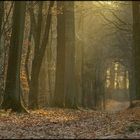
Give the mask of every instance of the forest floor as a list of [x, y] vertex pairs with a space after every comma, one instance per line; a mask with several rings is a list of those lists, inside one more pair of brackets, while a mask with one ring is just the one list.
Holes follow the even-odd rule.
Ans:
[[86, 110], [81, 109], [81, 110], [64, 109], [52, 108], [42, 109], [34, 111], [30, 111], [30, 113], [28, 114], [21, 114], [11, 113], [10, 111], [4, 112], [5, 111], [0, 111], [0, 139], [25, 139], [38, 138], [53, 139], [70, 138], [75, 139], [84, 138], [93, 139], [98, 138], [103, 139], [116, 138], [128, 138], [135, 139], [139, 138], [140, 140], [140, 107], [136, 107], [131, 109], [127, 109], [115, 112], [100, 111]]

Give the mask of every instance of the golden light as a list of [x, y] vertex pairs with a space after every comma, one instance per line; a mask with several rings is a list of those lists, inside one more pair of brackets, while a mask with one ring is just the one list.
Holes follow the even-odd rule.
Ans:
[[116, 2], [112, 1], [97, 1], [101, 4], [103, 5], [101, 6], [113, 7], [114, 8], [118, 6]]
[[109, 1], [104, 2], [109, 5], [112, 5], [112, 3], [113, 2]]

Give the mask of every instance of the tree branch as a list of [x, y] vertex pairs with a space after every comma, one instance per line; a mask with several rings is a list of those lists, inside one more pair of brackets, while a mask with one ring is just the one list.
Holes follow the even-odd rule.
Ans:
[[105, 20], [113, 25], [120, 30], [130, 33], [132, 32], [131, 29], [128, 29], [120, 27], [120, 25], [119, 25], [113, 21], [112, 21], [106, 17], [103, 13], [100, 13], [101, 15]]

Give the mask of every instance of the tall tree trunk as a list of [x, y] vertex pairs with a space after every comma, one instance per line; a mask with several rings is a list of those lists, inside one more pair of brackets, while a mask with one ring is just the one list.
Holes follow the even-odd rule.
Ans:
[[[57, 57], [56, 72], [55, 89], [54, 102], [54, 106], [60, 107], [64, 107], [65, 105], [64, 106], [65, 98], [64, 100], [65, 96], [65, 90], [64, 92], [65, 85], [64, 87], [65, 83], [64, 79], [65, 75], [65, 48], [66, 50], [65, 45], [65, 15], [64, 13], [62, 14], [58, 14], [57, 19]], [[58, 2], [57, 3], [57, 7], [58, 9], [63, 6], [64, 8], [64, 3], [66, 2], [60, 1]]]
[[140, 2], [138, 1], [134, 1], [132, 2], [133, 16], [133, 35], [134, 47], [133, 45], [134, 52], [134, 56], [135, 62], [134, 60], [135, 65], [134, 63], [135, 67], [135, 77], [136, 83], [135, 81], [136, 87], [136, 98], [139, 99], [140, 99], [140, 10], [139, 5], [140, 7]]
[[8, 64], [7, 77], [6, 81], [6, 85], [3, 102], [2, 103], [2, 108], [7, 110], [8, 109], [12, 109], [12, 110], [17, 112], [21, 112], [25, 111], [25, 110], [21, 102], [20, 89], [20, 69], [21, 59], [22, 47], [24, 31], [25, 16], [26, 2], [15, 2], [14, 6], [13, 17], [12, 36], [11, 34], [10, 46]]
[[111, 64], [110, 73], [110, 83], [109, 90], [110, 88], [109, 93], [109, 98], [112, 99], [112, 95], [115, 88], [114, 84], [115, 82], [115, 64], [113, 63]]
[[4, 1], [0, 1], [0, 38], [1, 40], [2, 32], [2, 27], [4, 15]]
[[50, 42], [47, 52], [47, 58], [48, 62], [47, 60], [48, 64], [48, 68], [47, 72], [48, 76], [48, 87], [50, 97], [49, 95], [50, 98], [49, 99], [49, 106], [53, 105], [52, 104], [52, 99], [53, 95], [51, 94], [53, 94], [52, 89], [52, 85], [51, 87], [52, 83], [51, 81], [52, 77], [52, 48], [53, 34], [52, 27], [51, 25], [51, 30], [50, 35], [51, 33], [50, 38]]
[[127, 72], [124, 68], [123, 72], [123, 76], [122, 87], [126, 92], [127, 90]]
[[31, 23], [30, 30], [28, 40], [28, 45], [27, 52], [25, 60], [25, 71], [27, 79], [28, 87], [30, 87], [30, 78], [29, 69], [28, 65], [30, 56], [31, 48], [32, 32], [32, 25]]
[[65, 79], [65, 105], [66, 107], [75, 108], [76, 106], [76, 100], [75, 83], [76, 85], [75, 80], [76, 80], [75, 77], [76, 76], [75, 73], [75, 30], [74, 13], [74, 2], [66, 2], [65, 8], [66, 12], [65, 26], [66, 30], [65, 28], [66, 34], [65, 32], [66, 41], [65, 39], [66, 51], [66, 61], [65, 70], [66, 74]]
[[130, 66], [128, 70], [129, 82], [129, 95], [130, 107], [134, 106], [133, 105], [133, 100], [136, 99], [136, 83], [135, 85], [136, 82], [135, 77], [136, 79], [135, 74], [135, 63], [134, 62], [135, 58], [134, 51], [134, 47], [132, 50], [132, 56], [130, 60], [132, 60], [130, 62]]
[[133, 101], [132, 103], [133, 99], [135, 99], [135, 94], [136, 96], [135, 91], [135, 78], [134, 73], [134, 69], [132, 66], [133, 69], [130, 69], [129, 72], [129, 95], [130, 107], [134, 106], [133, 105]]
[[[81, 62], [82, 60], [81, 65], [81, 85], [82, 99], [82, 106], [85, 107], [85, 100], [86, 94], [85, 96], [86, 93], [84, 83], [84, 77], [85, 79], [84, 72], [84, 68], [85, 62], [84, 64], [85, 60], [84, 62], [85, 58], [84, 46], [85, 45], [81, 44]], [[83, 30], [83, 23], [82, 25], [82, 32]]]
[[68, 2], [61, 1], [57, 2], [57, 4], [58, 8], [63, 6], [63, 14], [59, 14], [58, 17], [57, 27], [58, 35], [57, 53], [57, 57], [56, 76], [56, 81], [55, 94], [54, 101], [56, 106], [60, 107], [75, 108], [76, 106], [76, 102], [75, 95], [76, 97], [75, 88], [75, 34], [74, 15], [74, 2]]
[[[4, 62], [4, 51], [2, 43], [2, 27], [3, 23], [4, 11], [4, 1], [0, 1], [0, 57], [1, 61], [0, 59], [1, 65], [3, 65], [2, 63]], [[3, 84], [4, 82], [4, 69], [2, 69], [2, 66], [0, 66], [0, 74], [3, 74], [1, 75], [0, 76], [0, 81], [1, 83], [3, 80]], [[1, 97], [3, 90], [2, 91], [3, 85], [0, 83], [0, 87], [1, 85], [0, 90], [0, 99], [1, 101]]]
[[[35, 42], [35, 45], [36, 43], [35, 48], [34, 57], [32, 65], [31, 80], [30, 84], [29, 99], [29, 108], [32, 109], [37, 109], [38, 107], [38, 101], [39, 85], [39, 75], [43, 59], [44, 55], [45, 55], [45, 51], [48, 44], [49, 38], [49, 34], [51, 23], [52, 16], [51, 11], [52, 6], [54, 5], [54, 1], [50, 1], [48, 12], [48, 14], [46, 20], [45, 28], [44, 33], [42, 39], [42, 41], [40, 41], [41, 37], [41, 33], [40, 32], [41, 28], [40, 18], [39, 18], [38, 19], [38, 23], [39, 23], [38, 26], [38, 32], [36, 32], [34, 37], [35, 41], [36, 41], [36, 39], [40, 42]], [[40, 13], [42, 13], [42, 12], [41, 8], [40, 9]], [[41, 4], [40, 2], [40, 7], [41, 7], [42, 7]], [[39, 16], [40, 17], [42, 14], [39, 14]], [[40, 38], [39, 40], [37, 39], [38, 37]], [[39, 31], [39, 35], [38, 34]], [[36, 37], [37, 36], [38, 36], [37, 38]]]

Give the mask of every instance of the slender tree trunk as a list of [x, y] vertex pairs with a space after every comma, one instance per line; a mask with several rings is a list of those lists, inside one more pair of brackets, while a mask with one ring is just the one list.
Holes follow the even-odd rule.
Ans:
[[28, 84], [29, 88], [30, 86], [30, 77], [29, 70], [28, 66], [29, 60], [31, 49], [31, 43], [32, 35], [32, 31], [31, 27], [32, 29], [32, 25], [31, 23], [30, 30], [28, 40], [28, 47], [25, 61], [25, 70]]
[[84, 47], [82, 43], [81, 46], [81, 62], [82, 60], [81, 65], [81, 85], [82, 99], [82, 106], [85, 107], [85, 95], [86, 93], [84, 83], [85, 82], [84, 79], [84, 57], [85, 59]]
[[[45, 55], [45, 51], [48, 44], [49, 38], [49, 34], [51, 23], [52, 16], [51, 11], [52, 6], [54, 5], [54, 1], [50, 1], [49, 9], [48, 10], [48, 14], [46, 20], [45, 28], [44, 33], [42, 38], [42, 42], [40, 41], [41, 37], [41, 33], [40, 32], [41, 28], [40, 25], [41, 27], [40, 18], [41, 14], [39, 14], [38, 27], [38, 31], [34, 36], [35, 41], [36, 41], [35, 44], [36, 45], [35, 48], [34, 57], [32, 65], [31, 80], [30, 84], [29, 99], [29, 108], [32, 109], [37, 109], [38, 107], [38, 102], [39, 86], [39, 75], [43, 59], [44, 55]], [[39, 9], [40, 13], [42, 13], [41, 8]], [[40, 7], [42, 7], [42, 4], [40, 4]], [[40, 38], [39, 40], [37, 39], [38, 37]], [[36, 39], [39, 41], [40, 42], [37, 42]], [[38, 34], [39, 31], [39, 35]], [[38, 36], [37, 38], [36, 37], [37, 36]]]
[[134, 106], [133, 105], [133, 101], [135, 94], [135, 83], [134, 76], [132, 70], [130, 70], [129, 73], [129, 95], [130, 107]]
[[115, 87], [114, 85], [115, 81], [115, 65], [114, 62], [111, 66], [110, 71], [110, 83], [109, 90], [110, 88], [109, 93], [109, 98], [112, 99], [112, 95], [114, 91]]
[[38, 107], [38, 99], [39, 85], [39, 73], [38, 66], [36, 64], [38, 60], [36, 60], [34, 59], [32, 66], [32, 70], [33, 68], [31, 75], [30, 89], [29, 94], [29, 108], [32, 109], [38, 109], [39, 105]]
[[4, 15], [4, 1], [0, 1], [0, 38], [1, 40], [2, 32], [2, 27]]
[[[2, 62], [4, 62], [4, 56], [3, 58], [4, 54], [4, 50], [2, 44], [2, 27], [3, 23], [4, 11], [4, 1], [0, 1], [0, 59], [2, 59], [1, 63]], [[4, 84], [4, 70], [3, 72], [4, 68], [3, 70], [1, 66], [0, 68], [0, 74], [3, 74], [1, 75], [0, 75], [0, 79], [1, 81], [0, 82], [2, 82], [2, 80]], [[0, 102], [1, 100], [1, 96], [3, 92], [3, 89], [2, 91], [3, 87], [1, 86], [3, 86], [1, 83], [0, 92]]]
[[47, 60], [48, 64], [48, 72], [47, 70], [48, 74], [47, 72], [48, 76], [48, 85], [50, 98], [48, 99], [50, 100], [49, 103], [50, 107], [52, 104], [52, 96], [53, 98], [52, 85], [51, 87], [52, 83], [51, 81], [52, 77], [52, 44], [53, 38], [52, 25], [51, 27], [51, 31], [50, 42], [49, 47], [47, 51], [47, 56], [48, 62]]
[[134, 106], [133, 105], [133, 100], [136, 99], [136, 86], [135, 81], [136, 83], [135, 76], [135, 72], [134, 59], [135, 59], [134, 56], [135, 58], [134, 53], [134, 49], [132, 49], [132, 56], [130, 64], [131, 64], [129, 68], [129, 93], [130, 107]]

